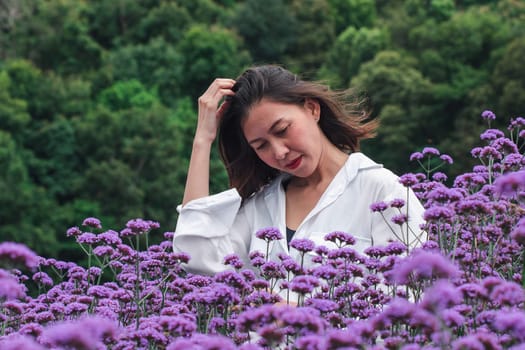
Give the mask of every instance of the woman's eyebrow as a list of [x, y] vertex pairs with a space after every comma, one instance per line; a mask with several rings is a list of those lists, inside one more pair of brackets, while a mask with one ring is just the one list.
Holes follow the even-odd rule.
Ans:
[[[277, 125], [283, 120], [282, 116], [281, 118], [279, 118], [273, 123], [272, 124], [269, 129], [270, 132], [275, 130], [274, 129], [278, 126]], [[258, 141], [261, 141], [261, 138], [256, 138], [248, 142], [248, 144], [250, 144], [254, 143]]]

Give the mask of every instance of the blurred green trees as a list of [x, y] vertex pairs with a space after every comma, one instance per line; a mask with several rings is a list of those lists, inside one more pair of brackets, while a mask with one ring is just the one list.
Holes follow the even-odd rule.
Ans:
[[[363, 143], [363, 151], [398, 173], [415, 169], [407, 160], [410, 152], [432, 145], [456, 158], [451, 173], [459, 173], [473, 164], [467, 149], [479, 141], [478, 132], [484, 126], [478, 115], [483, 109], [493, 109], [503, 124], [523, 111], [525, 104], [525, 2], [513, 0], [270, 0], [266, 1], [198, 0], [46, 0], [4, 0], [0, 4], [0, 240], [22, 241], [41, 253], [63, 257], [73, 254], [63, 232], [87, 216], [98, 216], [107, 226], [118, 227], [135, 216], [159, 221], [165, 231], [174, 229], [177, 205], [181, 200], [196, 118], [196, 99], [216, 76], [235, 77], [250, 64], [279, 63], [306, 77], [320, 79], [339, 89], [351, 88], [358, 96], [368, 95], [373, 116], [382, 122], [377, 138]], [[217, 153], [213, 150], [211, 190], [215, 192], [227, 187], [227, 177]]]

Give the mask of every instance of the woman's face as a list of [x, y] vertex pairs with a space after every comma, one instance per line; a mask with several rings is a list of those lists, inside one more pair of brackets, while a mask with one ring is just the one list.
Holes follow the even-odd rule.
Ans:
[[243, 132], [247, 141], [262, 161], [271, 167], [298, 177], [308, 177], [318, 168], [324, 144], [327, 140], [318, 125], [320, 113], [320, 106], [316, 101], [307, 99], [303, 106], [264, 100], [251, 107], [242, 125]]

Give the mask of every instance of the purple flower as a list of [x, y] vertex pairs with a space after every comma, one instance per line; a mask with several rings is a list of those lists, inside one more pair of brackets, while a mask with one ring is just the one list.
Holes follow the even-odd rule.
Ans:
[[166, 350], [187, 350], [191, 349], [200, 350], [232, 350], [236, 349], [235, 344], [228, 338], [224, 336], [218, 335], [207, 335], [195, 333], [190, 339], [184, 338], [178, 338], [172, 343], [166, 347]]
[[229, 254], [231, 255], [227, 255], [224, 259], [224, 263], [225, 265], [229, 265], [235, 268], [236, 269], [241, 269], [243, 266], [244, 265], [242, 261], [239, 257], [238, 255], [234, 254]]
[[408, 218], [406, 214], [397, 214], [399, 215], [394, 215], [391, 219], [391, 220], [394, 224], [401, 225], [402, 225], [408, 221]]
[[500, 305], [507, 305], [509, 306], [518, 305], [524, 301], [525, 301], [525, 294], [523, 288], [519, 285], [513, 282], [505, 281], [494, 287], [490, 294], [490, 300]]
[[425, 147], [422, 152], [423, 156], [430, 156], [432, 155], [439, 156], [440, 154], [439, 150], [433, 147]]
[[339, 231], [329, 232], [326, 236], [324, 236], [325, 241], [328, 241], [333, 242], [339, 246], [348, 245], [354, 245], [355, 243], [355, 237], [350, 234], [345, 232]]
[[440, 157], [441, 160], [448, 164], [453, 164], [453, 160], [450, 156], [446, 154], [442, 154]]
[[324, 313], [331, 312], [335, 311], [339, 309], [339, 304], [331, 300], [322, 299], [318, 298], [310, 298], [305, 301], [305, 306], [310, 306]]
[[402, 185], [406, 187], [410, 187], [418, 183], [419, 181], [416, 175], [412, 174], [405, 174], [399, 177], [399, 181]]
[[22, 265], [30, 269], [37, 267], [40, 261], [39, 257], [30, 249], [25, 245], [13, 242], [4, 242], [0, 244], [0, 261], [12, 266], [17, 264]]
[[86, 218], [83, 222], [82, 225], [85, 226], [98, 229], [102, 228], [101, 223], [99, 219], [92, 217], [88, 217], [90, 218]]
[[44, 330], [42, 334], [42, 338], [46, 344], [57, 347], [75, 348], [82, 349], [96, 349], [103, 345], [103, 341], [112, 340], [116, 339], [117, 326], [115, 322], [105, 318], [90, 316], [74, 322], [68, 321], [54, 325]]
[[328, 349], [326, 343], [326, 339], [323, 337], [316, 335], [305, 335], [307, 336], [299, 337], [295, 342], [294, 347], [297, 349], [313, 350], [317, 350]]
[[69, 228], [66, 232], [66, 236], [68, 237], [75, 236], [79, 236], [82, 232], [77, 226]]
[[106, 256], [110, 257], [114, 255], [115, 254], [115, 250], [112, 247], [108, 246], [98, 246], [93, 249], [93, 254], [99, 257]]
[[497, 129], [486, 129], [480, 136], [480, 138], [483, 140], [489, 141], [494, 140], [501, 137], [504, 137], [504, 133], [501, 130]]
[[308, 252], [313, 251], [315, 247], [315, 243], [311, 240], [307, 239], [292, 239], [289, 246], [299, 251], [304, 253]]
[[388, 209], [388, 204], [382, 201], [378, 202], [377, 202], [370, 205], [370, 208], [372, 212], [382, 212]]
[[280, 279], [286, 277], [286, 273], [284, 269], [281, 264], [276, 263], [278, 262], [271, 261], [267, 261], [261, 266], [261, 270], [264, 277], [268, 279], [274, 278], [276, 279]]
[[121, 237], [127, 237], [144, 234], [150, 231], [150, 230], [159, 228], [161, 226], [156, 222], [148, 220], [144, 220], [140, 218], [139, 218], [128, 221], [125, 228], [120, 233]]
[[479, 330], [478, 332], [459, 338], [452, 343], [452, 350], [467, 350], [465, 349], [474, 350], [478, 350], [492, 349], [497, 350], [502, 349], [499, 343], [497, 335], [489, 333], [488, 331]]
[[397, 199], [393, 199], [390, 203], [390, 207], [396, 208], [400, 208], [404, 207], [405, 203], [405, 200], [398, 198]]
[[397, 283], [405, 284], [410, 283], [412, 275], [416, 280], [436, 278], [441, 278], [445, 279], [454, 277], [459, 274], [458, 268], [442, 255], [438, 253], [418, 250], [403, 260], [396, 266], [392, 276]]
[[521, 218], [516, 226], [511, 232], [510, 234], [511, 238], [523, 246], [524, 244], [525, 246], [525, 218]]
[[6, 271], [0, 268], [0, 301], [4, 298], [8, 300], [24, 297], [27, 289], [23, 284], [20, 284], [18, 280], [12, 275]]
[[290, 288], [291, 290], [300, 294], [304, 294], [311, 293], [315, 287], [319, 286], [319, 281], [316, 277], [308, 275], [302, 275], [294, 277], [290, 284]]
[[522, 311], [517, 311], [501, 310], [496, 313], [493, 323], [494, 328], [499, 331], [505, 333], [510, 333], [514, 337], [521, 342], [525, 341], [525, 313]]
[[313, 272], [313, 275], [319, 278], [322, 278], [326, 280], [330, 280], [334, 278], [338, 275], [338, 270], [335, 268], [329, 265], [320, 265], [315, 268]]
[[45, 348], [33, 340], [32, 338], [18, 334], [13, 334], [0, 340], [0, 348], [3, 350], [44, 350]]
[[482, 118], [488, 120], [492, 120], [496, 119], [496, 115], [491, 111], [490, 110], [486, 110], [482, 112], [481, 115]]
[[423, 215], [424, 220], [429, 221], [436, 221], [444, 219], [445, 220], [452, 218], [454, 215], [454, 211], [446, 207], [439, 206], [435, 206], [426, 210]]
[[462, 301], [462, 296], [460, 291], [453, 285], [449, 282], [445, 280], [441, 280], [436, 282], [433, 286], [425, 291], [424, 297], [421, 303], [422, 307], [430, 311], [444, 310], [458, 304]]
[[272, 227], [267, 227], [269, 228], [264, 228], [257, 231], [256, 233], [256, 237], [260, 239], [262, 239], [266, 241], [273, 241], [283, 239], [283, 237], [281, 233], [278, 228]]
[[506, 196], [512, 196], [516, 194], [520, 190], [525, 189], [525, 170], [519, 170], [521, 171], [514, 172], [498, 177], [494, 182], [496, 193]]
[[424, 158], [424, 155], [420, 152], [415, 152], [411, 154], [409, 160], [411, 161], [416, 160], [420, 160]]
[[77, 237], [76, 239], [78, 243], [83, 244], [92, 245], [98, 243], [98, 237], [94, 234], [89, 232], [85, 232], [78, 236]]
[[46, 272], [38, 272], [34, 274], [32, 278], [35, 282], [44, 286], [49, 286], [53, 285], [53, 281]]
[[122, 241], [118, 234], [118, 232], [112, 230], [108, 230], [108, 231], [102, 233], [98, 235], [98, 237], [99, 241], [104, 243], [108, 245], [115, 245], [122, 244]]

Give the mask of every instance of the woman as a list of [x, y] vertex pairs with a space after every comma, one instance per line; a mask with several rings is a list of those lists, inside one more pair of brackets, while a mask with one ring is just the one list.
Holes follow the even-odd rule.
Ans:
[[[254, 236], [258, 230], [273, 226], [288, 234], [286, 238], [272, 243], [269, 252], [270, 258], [276, 259], [279, 253], [286, 253], [298, 259], [299, 253], [287, 245], [292, 238], [307, 238], [319, 245], [330, 246], [323, 238], [329, 232], [342, 231], [352, 234], [356, 239], [355, 249], [361, 252], [371, 245], [381, 245], [400, 238], [401, 227], [384, 220], [382, 215], [371, 211], [370, 205], [377, 202], [408, 198], [408, 231], [405, 223], [402, 228], [408, 245], [417, 245], [420, 241], [423, 208], [413, 193], [401, 185], [395, 175], [359, 152], [359, 140], [373, 136], [376, 126], [376, 122], [365, 122], [366, 113], [348, 110], [354, 106], [344, 103], [343, 96], [320, 84], [304, 81], [279, 66], [259, 66], [247, 70], [237, 80], [216, 79], [199, 99], [199, 114], [184, 196], [173, 242], [175, 251], [188, 252], [192, 258], [187, 269], [193, 273], [212, 274], [226, 269], [223, 260], [226, 255], [235, 253], [248, 263], [248, 253], [257, 250], [266, 253], [266, 242]], [[212, 144], [218, 132], [221, 155], [227, 169], [232, 189], [209, 196], [209, 163]], [[382, 214], [389, 218], [400, 212], [390, 207]], [[216, 109], [222, 99], [225, 103]]]

